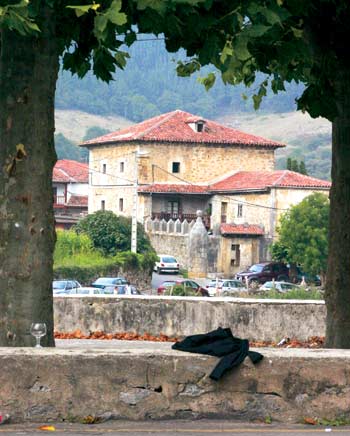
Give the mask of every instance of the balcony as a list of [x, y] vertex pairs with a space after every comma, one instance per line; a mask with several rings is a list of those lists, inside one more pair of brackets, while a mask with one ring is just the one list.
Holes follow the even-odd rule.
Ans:
[[[189, 222], [190, 222], [197, 219], [197, 214], [179, 213], [178, 213], [156, 212], [152, 212], [152, 219], [156, 219], [168, 221], [171, 220], [176, 221], [178, 218], [182, 223], [185, 219]], [[203, 215], [202, 219], [205, 226], [208, 230], [210, 227], [210, 216], [208, 215]]]
[[64, 195], [60, 196], [55, 195], [54, 198], [54, 207], [63, 207], [65, 205], [66, 201], [66, 199]]

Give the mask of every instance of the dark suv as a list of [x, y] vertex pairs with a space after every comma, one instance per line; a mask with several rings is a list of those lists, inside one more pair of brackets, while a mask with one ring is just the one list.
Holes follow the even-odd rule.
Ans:
[[252, 265], [248, 270], [236, 274], [236, 278], [243, 281], [247, 278], [249, 283], [264, 283], [272, 280], [285, 281], [289, 281], [289, 271], [287, 265], [283, 263], [277, 262], [263, 262], [256, 264]]

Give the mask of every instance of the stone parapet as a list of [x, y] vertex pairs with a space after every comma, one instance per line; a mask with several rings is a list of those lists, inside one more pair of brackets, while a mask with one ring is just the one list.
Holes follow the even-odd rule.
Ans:
[[248, 357], [239, 368], [227, 374], [218, 382], [211, 381], [208, 376], [218, 360], [213, 357], [179, 352], [171, 349], [169, 344], [150, 343], [136, 344], [114, 341], [105, 348], [72, 348], [68, 349], [0, 348], [1, 369], [0, 374], [0, 409], [3, 415], [10, 414], [13, 422], [44, 422], [64, 420], [73, 421], [89, 415], [93, 416], [107, 414], [113, 418], [134, 420], [151, 419], [216, 417], [249, 421], [258, 419], [287, 422], [301, 422], [305, 416], [332, 419], [347, 414], [350, 401], [350, 390], [348, 382], [350, 375], [350, 350], [258, 349], [264, 356], [264, 360], [254, 367]]
[[296, 338], [300, 340], [306, 340], [312, 336], [325, 336], [325, 326], [326, 308], [323, 301], [282, 300], [223, 298], [139, 296], [104, 296], [82, 298], [73, 296], [54, 297], [54, 319], [56, 331], [67, 332], [78, 329], [85, 333], [92, 331], [104, 331], [109, 333], [122, 332], [148, 333], [154, 335], [166, 334], [171, 337], [180, 337], [192, 334], [207, 332], [218, 327], [230, 327], [234, 335], [251, 340], [278, 341], [284, 337]]

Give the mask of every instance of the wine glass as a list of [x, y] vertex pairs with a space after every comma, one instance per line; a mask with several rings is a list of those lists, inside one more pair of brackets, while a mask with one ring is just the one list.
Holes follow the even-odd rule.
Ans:
[[36, 343], [35, 347], [38, 348], [42, 348], [42, 346], [40, 344], [41, 337], [45, 336], [47, 332], [46, 324], [44, 323], [32, 323], [31, 326], [30, 331], [31, 335], [35, 337], [36, 341]]

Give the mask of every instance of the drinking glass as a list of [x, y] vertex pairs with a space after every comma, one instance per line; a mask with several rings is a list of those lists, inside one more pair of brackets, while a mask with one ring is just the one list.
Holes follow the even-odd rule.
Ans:
[[42, 346], [40, 344], [41, 337], [45, 336], [47, 332], [46, 324], [44, 323], [32, 323], [31, 326], [30, 331], [31, 335], [35, 337], [36, 341], [36, 343], [35, 347], [38, 348], [42, 348]]

